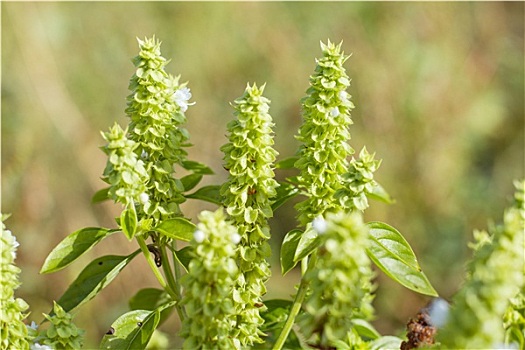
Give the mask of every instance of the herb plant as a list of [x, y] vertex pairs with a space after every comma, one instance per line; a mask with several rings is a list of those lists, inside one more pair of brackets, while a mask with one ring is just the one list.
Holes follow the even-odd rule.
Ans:
[[[475, 252], [465, 284], [455, 297], [450, 311], [447, 303], [440, 298], [410, 323], [408, 341], [395, 336], [381, 336], [369, 322], [374, 318], [373, 302], [375, 287], [372, 263], [395, 281], [416, 292], [435, 297], [439, 296], [422, 271], [410, 246], [397, 229], [383, 222], [363, 222], [363, 211], [369, 207], [369, 198], [391, 203], [392, 199], [373, 177], [381, 162], [364, 147], [356, 158], [350, 143], [351, 112], [354, 107], [348, 89], [351, 83], [343, 65], [349, 57], [342, 52], [341, 44], [321, 43], [322, 56], [318, 61], [302, 104], [303, 122], [296, 137], [302, 143], [294, 157], [277, 161], [278, 152], [274, 148], [274, 124], [270, 111], [270, 100], [264, 96], [265, 86], [247, 85], [243, 95], [232, 103], [234, 118], [227, 126], [228, 141], [221, 149], [229, 176], [225, 183], [198, 187], [203, 176], [214, 173], [207, 165], [188, 159], [189, 133], [184, 127], [192, 96], [188, 85], [165, 71], [168, 61], [160, 54], [160, 42], [153, 37], [138, 41], [140, 52], [133, 60], [136, 70], [130, 81], [126, 112], [130, 122], [125, 128], [116, 124], [101, 135], [107, 143], [102, 149], [108, 158], [102, 179], [108, 186], [95, 194], [94, 201], [113, 200], [123, 208], [114, 228], [88, 227], [71, 233], [54, 248], [43, 264], [41, 273], [51, 273], [65, 268], [108, 236], [121, 233], [137, 244], [137, 250], [126, 256], [102, 256], [89, 263], [72, 283], [45, 318], [47, 329], [24, 325], [28, 304], [13, 296], [18, 284], [18, 268], [13, 264], [17, 241], [2, 223], [2, 285], [1, 349], [77, 349], [83, 345], [83, 332], [72, 323], [72, 316], [81, 306], [95, 297], [134, 259], [143, 258], [158, 281], [160, 289], [142, 289], [132, 299], [132, 309], [114, 321], [100, 343], [100, 349], [145, 349], [160, 323], [177, 313], [182, 323], [180, 334], [185, 349], [307, 348], [320, 349], [357, 349], [412, 348], [420, 346], [449, 347], [512, 345], [524, 346], [524, 304], [523, 235], [525, 216], [522, 182], [518, 183], [515, 204], [505, 213], [504, 224], [476, 234]], [[284, 275], [298, 265], [302, 276], [293, 300], [268, 300], [264, 298], [269, 278], [272, 234], [268, 221], [283, 203], [298, 195], [301, 199], [296, 206], [299, 226], [286, 234], [281, 246], [281, 270]], [[188, 200], [206, 201], [218, 205], [216, 211], [202, 211], [195, 224], [181, 211], [180, 204]], [[296, 169], [296, 174], [281, 182], [276, 181], [275, 172], [283, 169]], [[424, 341], [420, 339], [417, 329], [427, 329]], [[493, 331], [488, 334], [485, 328], [488, 323]], [[437, 327], [438, 342], [433, 338]]]

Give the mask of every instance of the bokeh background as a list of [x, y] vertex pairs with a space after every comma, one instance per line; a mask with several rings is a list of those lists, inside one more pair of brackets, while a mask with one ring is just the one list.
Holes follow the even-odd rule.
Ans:
[[[163, 56], [173, 59], [166, 69], [189, 83], [196, 105], [187, 110], [188, 126], [194, 146], [189, 150], [190, 158], [206, 163], [217, 172], [203, 184], [221, 184], [226, 178], [219, 146], [225, 143], [226, 123], [233, 117], [229, 103], [242, 94], [247, 82], [267, 83], [265, 93], [272, 101], [271, 112], [276, 122], [276, 147], [282, 158], [294, 155], [298, 145], [293, 136], [301, 122], [299, 98], [303, 97], [320, 52], [319, 40], [344, 41], [345, 53], [353, 53], [346, 65], [353, 84], [349, 91], [357, 107], [353, 112], [352, 145], [358, 152], [364, 144], [384, 160], [376, 177], [397, 201], [393, 206], [374, 202], [365, 219], [385, 221], [398, 228], [412, 245], [426, 274], [443, 297], [449, 298], [460, 285], [473, 228], [487, 228], [487, 220], [499, 221], [513, 191], [512, 180], [524, 177], [524, 3], [484, 2], [477, 3], [263, 2], [194, 3], [188, 2], [74, 2], [16, 3], [2, 2], [2, 142], [2, 212], [13, 213], [7, 224], [21, 243], [17, 261], [22, 270], [19, 295], [31, 304], [31, 320], [41, 321], [41, 313], [49, 311], [53, 300], [57, 300], [88, 261], [103, 254], [126, 254], [136, 247], [115, 234], [69, 268], [48, 276], [37, 274], [48, 252], [67, 234], [85, 226], [113, 226], [119, 208], [110, 203], [92, 205], [89, 198], [104, 185], [100, 179], [106, 159], [98, 148], [104, 144], [99, 132], [115, 123], [127, 124], [124, 112], [128, 81], [135, 69], [129, 60], [138, 53], [137, 37], [156, 35], [162, 42]], [[78, 312], [75, 322], [87, 330], [87, 348], [94, 347], [116, 317], [126, 311], [128, 298], [141, 288], [157, 286], [143, 259], [137, 259], [102, 293]], [[376, 303], [378, 329], [384, 334], [401, 334], [408, 319], [430, 300], [405, 289], [379, 273]], [[287, 297], [293, 293], [298, 274], [280, 277], [278, 253], [283, 234], [296, 226], [292, 202], [279, 210], [272, 222], [274, 257], [269, 297]], [[214, 206], [190, 201], [183, 206], [189, 218]], [[162, 327], [177, 342], [178, 321], [174, 317]]]

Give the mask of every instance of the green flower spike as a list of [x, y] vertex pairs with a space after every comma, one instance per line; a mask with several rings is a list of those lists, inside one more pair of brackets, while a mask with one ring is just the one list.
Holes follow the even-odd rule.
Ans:
[[131, 204], [142, 202], [147, 202], [146, 193], [146, 185], [148, 177], [143, 161], [139, 159], [134, 151], [139, 145], [126, 137], [127, 130], [123, 130], [117, 123], [107, 132], [102, 134], [107, 143], [103, 150], [108, 155], [108, 161], [103, 176], [103, 180], [111, 185], [108, 194], [115, 202], [121, 203], [127, 207]]
[[18, 349], [22, 350], [29, 349], [29, 337], [27, 328], [23, 321], [27, 316], [26, 312], [30, 306], [22, 299], [14, 297], [14, 290], [20, 286], [19, 277], [20, 270], [14, 263], [16, 256], [16, 249], [19, 245], [9, 229], [8, 231], [3, 222], [7, 217], [0, 214], [2, 218], [2, 230], [0, 240], [0, 251], [1, 255], [0, 266], [0, 285], [1, 289], [0, 300], [0, 349]]
[[510, 299], [510, 304], [505, 313], [503, 319], [503, 323], [505, 330], [505, 343], [510, 344], [514, 343], [518, 345], [519, 350], [525, 348], [525, 289], [523, 286], [521, 290], [514, 298]]
[[374, 173], [379, 167], [382, 161], [374, 159], [375, 154], [369, 154], [364, 146], [359, 155], [359, 159], [351, 158], [349, 171], [343, 175], [343, 187], [336, 192], [335, 196], [340, 202], [341, 206], [347, 210], [358, 210], [363, 211], [369, 207], [367, 196], [368, 195], [375, 192], [379, 185], [373, 178]]
[[181, 166], [186, 157], [187, 153], [183, 148], [189, 146], [189, 132], [181, 126], [187, 121], [184, 113], [190, 105], [191, 92], [185, 85], [179, 83], [179, 77], [174, 77], [165, 72], [164, 66], [169, 62], [161, 56], [160, 47], [160, 42], [153, 38], [143, 40], [138, 39], [141, 52], [132, 60], [137, 69], [130, 82], [129, 87], [131, 93], [128, 97], [128, 106], [125, 112], [130, 118], [129, 138], [139, 144], [135, 151], [145, 162], [149, 176], [148, 189], [147, 193], [149, 201], [144, 208], [145, 212], [156, 219], [167, 218], [180, 214], [179, 204], [183, 202], [184, 198], [181, 193], [184, 189], [180, 181], [173, 177], [175, 163]]
[[192, 256], [187, 274], [182, 277], [181, 283], [186, 291], [180, 303], [186, 308], [187, 316], [183, 321], [181, 335], [185, 340], [183, 344], [183, 349], [240, 349], [240, 342], [233, 337], [236, 325], [236, 312], [232, 298], [233, 290], [238, 274], [237, 264], [234, 260], [236, 245], [241, 239], [235, 228], [227, 222], [223, 211], [220, 209], [215, 212], [203, 211], [199, 216], [200, 223], [198, 225], [191, 242]]
[[50, 322], [50, 326], [47, 330], [43, 332], [34, 340], [43, 345], [48, 345], [57, 350], [62, 349], [67, 349], [76, 350], [81, 348], [83, 344], [83, 340], [84, 330], [79, 329], [72, 321], [72, 315], [63, 310], [61, 306], [54, 301], [53, 315], [51, 316], [44, 313], [44, 317]]
[[362, 219], [361, 214], [357, 212], [349, 213], [340, 212], [327, 214], [326, 219], [319, 217], [312, 222], [312, 226], [319, 234], [322, 243], [318, 251], [317, 262], [314, 267], [308, 270], [304, 278], [309, 283], [311, 291], [303, 304], [305, 312], [298, 317], [298, 323], [301, 327], [302, 333], [308, 336], [312, 335], [309, 343], [323, 349], [335, 346], [338, 340], [345, 339], [353, 339], [354, 345], [358, 346], [362, 342], [359, 336], [354, 331], [352, 320], [357, 318], [367, 320], [371, 318], [373, 313], [372, 301], [373, 297], [372, 292], [374, 288], [371, 281], [374, 276], [371, 267], [371, 262], [367, 255], [366, 250], [368, 242], [368, 230]]
[[275, 196], [278, 184], [274, 179], [273, 164], [278, 153], [273, 149], [272, 118], [268, 112], [270, 100], [262, 96], [264, 87], [258, 88], [248, 85], [243, 96], [236, 100], [233, 105], [237, 119], [228, 124], [229, 142], [220, 149], [225, 153], [225, 167], [230, 173], [229, 179], [223, 186], [221, 191], [226, 209], [242, 238], [237, 251], [237, 260], [241, 271], [234, 294], [234, 300], [239, 313], [237, 328], [239, 332], [238, 339], [243, 347], [250, 346], [257, 342], [262, 342], [260, 327], [264, 321], [259, 313], [263, 309], [262, 297], [266, 292], [265, 283], [270, 276], [270, 267], [266, 259], [271, 253], [268, 241], [270, 234], [267, 220], [273, 215], [270, 199]]
[[[510, 300], [518, 295], [523, 290], [525, 282], [524, 252], [525, 212], [523, 204], [523, 183], [519, 183], [515, 205], [505, 211], [503, 225], [489, 228], [489, 232], [478, 232], [475, 236], [477, 242], [473, 245], [474, 255], [468, 267], [468, 276], [466, 282], [454, 298], [448, 321], [438, 335], [441, 342], [447, 348], [461, 348], [465, 349], [478, 348], [497, 348], [504, 345], [505, 329], [502, 320], [511, 304]], [[507, 329], [510, 324], [506, 323]]]
[[314, 74], [310, 78], [310, 87], [307, 91], [307, 95], [302, 101], [303, 113], [303, 123], [296, 138], [303, 143], [299, 150], [299, 160], [294, 164], [301, 171], [298, 179], [300, 188], [307, 199], [297, 205], [300, 223], [305, 224], [328, 211], [335, 211], [342, 209], [340, 203], [334, 196], [337, 190], [341, 188], [342, 177], [348, 170], [349, 163], [347, 157], [355, 152], [348, 143], [351, 137], [348, 128], [353, 123], [350, 116], [350, 112], [354, 107], [346, 90], [351, 84], [343, 66], [344, 62], [349, 58], [341, 50], [341, 44], [336, 45], [328, 41], [327, 45], [321, 43], [323, 58], [317, 60], [317, 66]]

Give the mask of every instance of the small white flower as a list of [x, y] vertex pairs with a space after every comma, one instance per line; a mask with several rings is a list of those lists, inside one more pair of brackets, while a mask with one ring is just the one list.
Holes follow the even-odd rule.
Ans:
[[21, 244], [17, 241], [15, 236], [13, 236], [13, 240], [12, 245], [14, 249], [18, 248], [20, 245]]
[[330, 110], [330, 116], [332, 117], [336, 117], [340, 115], [340, 112], [338, 107], [335, 107]]
[[341, 101], [347, 101], [349, 98], [349, 94], [345, 91], [344, 90], [339, 92], [338, 96]]
[[15, 236], [13, 236], [11, 231], [9, 230], [4, 231], [12, 238], [11, 245], [11, 251], [12, 259], [15, 260], [17, 256], [16, 250], [20, 245], [21, 244], [17, 241]]
[[324, 234], [326, 231], [328, 226], [326, 220], [321, 216], [317, 216], [312, 222], [312, 226], [316, 232], [317, 231], [320, 234]]
[[147, 153], [144, 149], [141, 154], [141, 158], [143, 159], [147, 159], [149, 156], [148, 151]]
[[34, 343], [36, 344], [32, 344], [30, 348], [32, 350], [53, 350], [53, 348], [51, 346], [47, 345], [42, 345], [38, 343]]
[[148, 203], [149, 201], [149, 195], [146, 193], [141, 193], [139, 196], [140, 201], [144, 204]]
[[330, 239], [326, 241], [325, 246], [328, 252], [333, 252], [337, 249], [338, 243], [337, 241], [333, 239]]
[[233, 244], [237, 244], [241, 241], [241, 237], [238, 233], [234, 233], [231, 237], [231, 240]]
[[36, 330], [38, 329], [38, 324], [34, 321], [32, 321], [30, 325], [27, 325], [27, 327], [31, 329]]
[[430, 319], [432, 325], [438, 328], [442, 327], [447, 321], [449, 313], [449, 306], [448, 302], [441, 298], [435, 298], [430, 304], [428, 308], [428, 312]]
[[200, 230], [196, 230], [193, 235], [194, 240], [198, 243], [202, 243], [204, 240], [206, 236], [204, 232]]
[[185, 112], [188, 108], [188, 106], [193, 104], [195, 103], [190, 103], [188, 102], [192, 95], [189, 88], [185, 87], [184, 87], [175, 91], [172, 96], [173, 101], [181, 108], [182, 112]]

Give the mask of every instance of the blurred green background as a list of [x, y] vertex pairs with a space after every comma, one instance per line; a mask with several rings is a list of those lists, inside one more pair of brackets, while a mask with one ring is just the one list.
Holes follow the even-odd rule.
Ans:
[[[173, 59], [166, 69], [189, 83], [196, 105], [187, 110], [188, 126], [194, 146], [188, 151], [192, 159], [207, 163], [217, 172], [203, 184], [222, 183], [226, 178], [219, 146], [225, 143], [226, 123], [233, 117], [229, 103], [242, 94], [247, 82], [267, 83], [266, 96], [272, 100], [271, 113], [276, 123], [276, 146], [281, 158], [293, 155], [298, 146], [293, 136], [301, 122], [299, 99], [303, 97], [320, 52], [319, 40], [342, 41], [346, 53], [353, 53], [346, 66], [353, 83], [350, 92], [357, 107], [353, 113], [352, 144], [358, 152], [364, 144], [384, 160], [376, 177], [398, 202], [390, 206], [374, 202], [366, 214], [367, 220], [383, 220], [398, 228], [412, 245], [426, 274], [443, 297], [449, 298], [460, 284], [473, 228], [486, 228], [488, 219], [499, 221], [512, 193], [512, 180], [524, 176], [524, 3], [483, 2], [475, 3], [248, 2], [238, 3], [112, 2], [2, 3], [2, 212], [13, 213], [7, 224], [21, 243], [17, 261], [22, 269], [22, 285], [17, 294], [31, 304], [31, 319], [41, 321], [40, 313], [47, 312], [88, 261], [103, 254], [124, 254], [136, 248], [121, 237], [110, 237], [79, 262], [58, 273], [47, 276], [37, 274], [48, 252], [67, 234], [85, 226], [111, 226], [119, 208], [110, 203], [92, 205], [89, 198], [104, 185], [100, 179], [106, 159], [98, 147], [104, 144], [98, 130], [106, 130], [116, 121], [125, 126], [127, 122], [124, 112], [128, 81], [135, 69], [129, 60], [139, 52], [135, 37], [156, 35], [162, 42], [163, 56]], [[157, 286], [144, 261], [137, 258], [111, 285], [77, 314], [76, 323], [87, 330], [87, 348], [95, 346], [114, 319], [126, 310], [127, 299], [142, 287]], [[430, 300], [395, 284], [379, 273], [376, 306], [378, 318], [376, 325], [382, 333], [397, 334], [403, 331], [406, 321]], [[281, 208], [272, 222], [274, 255], [269, 297], [289, 297], [298, 274], [279, 275], [278, 251], [282, 235], [295, 226], [293, 203]], [[189, 217], [214, 206], [189, 201], [183, 207]], [[179, 324], [174, 317], [162, 328], [174, 338]]]

